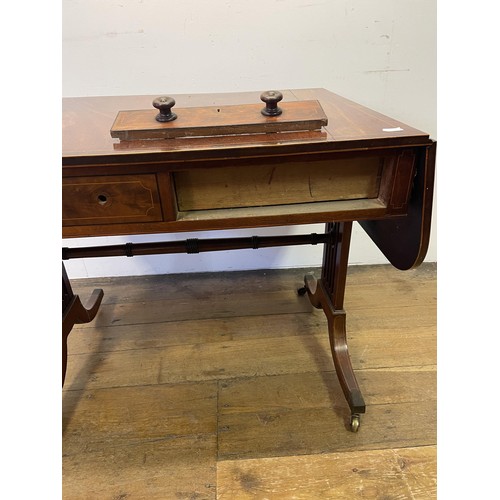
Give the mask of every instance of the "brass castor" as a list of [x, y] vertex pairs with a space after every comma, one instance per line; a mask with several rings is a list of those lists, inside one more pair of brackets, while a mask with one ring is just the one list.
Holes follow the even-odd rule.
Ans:
[[360, 416], [357, 414], [352, 414], [350, 420], [350, 428], [351, 432], [358, 432], [360, 425]]

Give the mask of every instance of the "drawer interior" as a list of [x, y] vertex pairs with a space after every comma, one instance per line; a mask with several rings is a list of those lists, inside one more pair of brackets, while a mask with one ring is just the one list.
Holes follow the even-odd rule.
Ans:
[[378, 196], [383, 165], [383, 160], [379, 157], [367, 157], [359, 159], [349, 159], [321, 160], [310, 162], [295, 162], [246, 166], [198, 169], [173, 173], [178, 210], [183, 211], [286, 205], [342, 200], [371, 199]]

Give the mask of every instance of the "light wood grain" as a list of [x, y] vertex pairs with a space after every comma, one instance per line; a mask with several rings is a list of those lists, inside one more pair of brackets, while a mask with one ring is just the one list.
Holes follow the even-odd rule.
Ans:
[[[194, 344], [184, 344], [140, 349], [71, 355], [71, 362], [66, 377], [67, 383], [73, 389], [87, 387], [91, 388], [158, 383], [176, 383], [188, 381], [223, 379], [260, 374], [269, 376], [295, 372], [302, 373], [333, 370], [333, 366], [328, 337], [324, 330], [315, 334], [252, 339], [232, 340]], [[416, 329], [391, 340], [390, 350], [387, 345], [387, 331], [371, 336], [369, 341], [359, 337], [350, 339], [351, 359], [355, 370], [373, 368], [426, 366], [435, 364], [435, 347], [431, 345], [435, 336], [429, 327], [420, 331]]]
[[325, 317], [295, 293], [305, 273], [315, 269], [73, 280], [75, 291], [84, 293], [96, 287], [105, 288], [104, 305], [94, 322], [76, 327], [69, 336], [68, 372], [63, 392], [63, 494], [65, 500], [81, 499], [274, 498], [436, 498], [436, 270], [433, 264], [402, 273], [387, 266], [350, 267], [347, 279], [346, 300], [348, 339], [352, 363], [368, 407], [357, 435], [346, 430], [349, 411], [333, 367]]
[[[225, 295], [215, 293], [205, 300], [200, 302], [194, 307], [191, 299], [178, 299], [150, 300], [142, 302], [140, 309], [133, 303], [102, 305], [100, 313], [96, 318], [94, 326], [100, 327], [125, 324], [137, 324], [167, 321], [181, 321], [189, 319], [202, 319], [210, 317], [223, 317], [234, 316], [237, 311], [234, 306], [233, 296], [229, 294]], [[268, 301], [272, 301], [274, 313], [306, 312], [312, 309], [309, 303], [297, 295], [295, 290], [279, 292], [272, 292], [264, 294], [254, 294], [250, 292], [240, 295], [241, 304], [245, 304], [244, 315], [249, 316], [271, 313]]]
[[380, 157], [367, 157], [355, 160], [343, 159], [332, 161], [311, 161], [304, 163], [264, 164], [237, 169], [230, 167], [192, 170], [174, 173], [178, 206], [181, 211], [244, 207], [252, 207], [340, 200], [345, 199], [377, 198], [382, 170]]
[[218, 453], [219, 459], [259, 458], [269, 456], [280, 456], [339, 451], [365, 450], [398, 447], [433, 445], [436, 441], [435, 425], [436, 405], [434, 401], [422, 401], [414, 403], [397, 403], [385, 405], [372, 405], [363, 417], [362, 428], [347, 440], [345, 435], [348, 431], [346, 423], [350, 414], [349, 409], [339, 405], [332, 408], [310, 408], [293, 411], [262, 411], [251, 413], [228, 414], [219, 418], [219, 442]]
[[[172, 297], [205, 300], [215, 294], [246, 293], [251, 289], [258, 292], [288, 291], [303, 284], [303, 273], [319, 273], [319, 268], [312, 267], [303, 269], [275, 269], [259, 270], [251, 272], [239, 271], [216, 273], [177, 274], [161, 275], [127, 276], [116, 278], [103, 277], [88, 279], [72, 279], [72, 286], [76, 293], [87, 295], [95, 288], [106, 288], [106, 293], [103, 299], [103, 304], [114, 303], [140, 302], [146, 299], [163, 299]], [[429, 289], [431, 293], [435, 292], [435, 287], [429, 286], [429, 280], [434, 280], [436, 275], [436, 265], [431, 262], [424, 265], [401, 273], [388, 266], [382, 265], [360, 266], [349, 266], [347, 276], [348, 296], [352, 298], [361, 284], [383, 289], [384, 297], [391, 293], [393, 298], [401, 293], [410, 292], [420, 286], [420, 290]]]
[[354, 499], [359, 498], [404, 500], [409, 498], [424, 500], [436, 498], [436, 446], [431, 446], [412, 448], [401, 448], [386, 450], [321, 454], [253, 460], [220, 461], [217, 469], [218, 496], [220, 500], [251, 499]]
[[[194, 344], [236, 340], [282, 337], [326, 332], [326, 318], [314, 309], [313, 311], [268, 315], [264, 324], [256, 323], [253, 316], [176, 321], [171, 324], [168, 320], [157, 322], [141, 324], [139, 329], [135, 323], [90, 328], [76, 325], [69, 339], [70, 350], [73, 355], [96, 352], [117, 351], [132, 349], [157, 348], [174, 345]], [[405, 308], [406, 314], [401, 318], [401, 307], [385, 307], [383, 316], [377, 308], [362, 309], [348, 318], [350, 341], [356, 343], [362, 342], [365, 348], [360, 352], [370, 356], [373, 363], [373, 356], [383, 356], [383, 340], [387, 332], [391, 332], [392, 349], [401, 353], [407, 343], [410, 348], [433, 337], [434, 314], [424, 304]], [[436, 349], [431, 346], [423, 346], [419, 352], [411, 352], [414, 361], [418, 356], [424, 363], [426, 354], [434, 355]], [[394, 327], [397, 323], [399, 329], [394, 333]]]
[[152, 500], [185, 499], [214, 499], [216, 488], [216, 440], [214, 435], [194, 435], [162, 440], [144, 441], [135, 444], [115, 446], [107, 444], [93, 452], [75, 454], [63, 457], [63, 500], [109, 500], [144, 499]]
[[195, 384], [186, 384], [171, 386], [162, 385], [103, 389], [88, 391], [69, 391], [65, 393], [63, 405], [63, 429], [66, 434], [72, 436], [71, 445], [64, 450], [66, 454], [94, 451], [107, 441], [111, 446], [128, 445], [145, 440], [162, 440], [173, 439], [183, 435], [214, 434], [216, 426], [217, 384], [207, 382]]

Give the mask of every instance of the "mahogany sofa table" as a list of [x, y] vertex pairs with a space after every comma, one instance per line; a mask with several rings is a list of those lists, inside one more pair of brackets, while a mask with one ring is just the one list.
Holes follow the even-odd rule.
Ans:
[[[129, 96], [70, 98], [63, 99], [62, 214], [63, 238], [168, 233], [325, 223], [325, 232], [320, 234], [234, 238], [198, 239], [63, 249], [63, 261], [72, 258], [208, 251], [290, 245], [324, 244], [321, 278], [307, 275], [299, 294], [308, 296], [312, 304], [326, 313], [334, 366], [351, 412], [350, 429], [357, 432], [365, 404], [350, 362], [346, 338], [346, 315], [343, 305], [352, 223], [357, 220], [392, 265], [401, 270], [413, 268], [423, 262], [429, 242], [434, 178], [436, 144], [427, 134], [323, 89], [282, 90], [282, 115], [257, 118], [266, 128], [263, 134], [236, 128], [234, 134], [138, 139], [133, 136], [112, 137], [110, 132], [120, 111], [151, 109], [154, 96]], [[199, 119], [203, 120], [205, 106], [214, 114], [236, 110], [238, 106], [260, 103], [260, 92], [174, 95], [178, 117], [173, 127], [181, 126], [184, 109], [200, 108]], [[73, 325], [91, 321], [97, 312], [103, 295], [102, 290], [95, 290], [86, 307], [73, 292], [63, 264], [63, 384], [66, 369], [67, 339]], [[327, 124], [314, 129], [279, 131], [273, 128], [296, 105], [308, 106], [316, 100], [327, 117]]]

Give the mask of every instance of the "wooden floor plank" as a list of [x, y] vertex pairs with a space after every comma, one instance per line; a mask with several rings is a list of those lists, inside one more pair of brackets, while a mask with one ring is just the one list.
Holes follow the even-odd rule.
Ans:
[[[213, 317], [264, 314], [280, 314], [280, 307], [285, 312], [297, 310], [310, 311], [307, 300], [301, 300], [296, 295], [296, 289], [303, 284], [302, 278], [307, 270], [285, 270], [282, 275], [287, 278], [274, 283], [275, 270], [264, 272], [240, 273], [213, 273], [200, 276], [196, 287], [189, 276], [185, 277], [186, 283], [182, 282], [182, 275], [177, 275], [169, 282], [170, 276], [143, 277], [143, 282], [136, 277], [116, 278], [110, 291], [106, 288], [107, 280], [90, 280], [84, 287], [78, 279], [74, 287], [76, 293], [82, 293], [82, 298], [88, 295], [96, 287], [102, 287], [106, 289], [101, 308], [95, 324], [99, 326], [147, 322], [188, 320], [208, 317], [207, 313], [213, 313]], [[436, 301], [436, 290], [420, 275], [427, 275], [418, 269], [408, 271], [405, 278], [389, 272], [374, 271], [370, 280], [366, 277], [367, 271], [356, 271], [348, 275], [346, 290], [346, 305], [350, 310], [393, 307], [400, 304], [404, 307], [422, 302], [429, 304]], [[235, 295], [247, 304], [246, 308], [231, 306]], [[377, 278], [384, 274], [393, 279], [382, 284]], [[236, 274], [233, 285], [228, 275]], [[142, 305], [138, 308], [134, 305], [138, 302]], [[320, 271], [316, 269], [315, 274], [319, 275]], [[197, 308], [192, 307], [193, 303], [197, 304]], [[386, 266], [372, 266], [377, 268]]]
[[216, 433], [217, 394], [217, 383], [211, 382], [194, 384], [162, 385], [100, 389], [89, 391], [65, 391], [63, 399], [63, 428], [64, 444], [63, 451], [67, 455], [121, 445], [135, 444], [135, 442], [175, 439], [180, 436]]
[[[338, 379], [334, 371], [327, 372], [295, 373], [270, 377], [254, 377], [221, 381], [218, 401], [220, 414], [253, 413], [260, 411], [275, 412], [313, 408], [331, 408], [335, 406], [344, 408], [346, 404]], [[393, 403], [405, 403], [432, 400], [436, 400], [436, 374], [435, 367], [427, 367], [423, 370], [415, 371], [406, 369], [390, 370], [365, 370], [356, 372], [357, 378], [368, 406]]]
[[436, 444], [436, 401], [421, 401], [413, 403], [398, 403], [382, 405], [371, 405], [367, 413], [363, 415], [360, 430], [356, 433], [349, 433], [348, 440], [346, 435], [350, 411], [345, 407], [300, 409], [293, 411], [270, 411], [264, 410], [252, 413], [222, 414], [219, 419], [219, 433], [218, 460], [296, 455], [318, 453], [432, 445]]
[[235, 303], [235, 293], [226, 295], [214, 294], [205, 300], [181, 299], [172, 299], [143, 301], [138, 308], [137, 303], [109, 304], [102, 305], [92, 325], [83, 323], [82, 328], [86, 328], [132, 324], [152, 323], [157, 322], [229, 317], [234, 316], [251, 316], [303, 312], [310, 312], [312, 308], [310, 303], [297, 295], [296, 290], [291, 291], [239, 294]]
[[[103, 304], [135, 302], [153, 299], [160, 300], [173, 299], [204, 300], [216, 294], [226, 295], [230, 294], [288, 291], [303, 285], [303, 277], [305, 273], [318, 272], [318, 268], [304, 269], [266, 270], [205, 273], [194, 273], [103, 278], [75, 279], [71, 281], [75, 293], [80, 293], [85, 296], [91, 293], [94, 288], [102, 288], [106, 290], [103, 300]], [[379, 278], [380, 271], [374, 270]]]
[[[277, 314], [267, 315], [265, 322], [256, 321], [254, 316], [241, 316], [211, 319], [186, 320], [173, 322], [167, 321], [162, 322], [124, 325], [100, 326], [93, 324], [91, 328], [75, 325], [68, 340], [68, 347], [70, 354], [94, 353], [115, 350], [137, 349], [172, 345], [204, 343], [255, 338], [282, 337], [292, 335], [305, 335], [327, 330], [326, 316], [316, 309], [302, 313]], [[353, 337], [360, 333], [365, 337], [388, 333], [394, 338], [417, 327], [420, 331], [425, 328], [432, 332], [435, 328], [436, 312], [427, 305], [414, 305], [406, 308], [399, 305], [385, 308], [383, 315], [375, 308], [365, 310], [361, 309], [354, 312], [348, 311], [347, 318], [348, 336]]]
[[63, 500], [107, 500], [146, 499], [150, 500], [189, 499], [210, 500], [215, 499], [216, 491], [216, 439], [214, 435], [201, 435], [197, 436], [182, 436], [176, 439], [150, 441], [127, 445], [101, 448], [93, 452], [69, 455], [63, 458]]
[[168, 498], [215, 498], [216, 448], [216, 414], [217, 384], [213, 383], [169, 385], [101, 389], [90, 391], [66, 391], [63, 400], [63, 487], [64, 499], [86, 499], [149, 498], [162, 500]]
[[290, 499], [355, 499], [359, 498], [404, 500], [408, 499], [421, 500], [431, 500], [436, 498], [436, 446], [422, 447], [388, 450], [360, 451], [259, 459], [219, 461], [217, 473], [218, 500], [253, 499], [285, 500]]
[[101, 352], [181, 345], [197, 344], [262, 338], [283, 337], [308, 334], [313, 331], [320, 331], [326, 329], [326, 316], [311, 311], [304, 314], [282, 314], [268, 315], [265, 322], [257, 321], [251, 316], [245, 316], [211, 319], [150, 323], [105, 327], [83, 328], [75, 327], [68, 340], [68, 350], [72, 354], [97, 353]]
[[[315, 267], [304, 269], [278, 269], [208, 273], [132, 276], [124, 277], [76, 279], [70, 281], [75, 293], [81, 293], [83, 298], [90, 294], [94, 288], [105, 288], [104, 304], [135, 302], [154, 299], [161, 300], [173, 298], [205, 300], [215, 293], [224, 295], [235, 293], [287, 291], [302, 286], [304, 275], [310, 273], [320, 276], [321, 270]], [[426, 263], [416, 268], [402, 272], [386, 265], [349, 266], [347, 276], [347, 289], [365, 285], [376, 285], [382, 289], [397, 289], [401, 292], [422, 283], [428, 285], [435, 278], [436, 264]]]
[[[299, 297], [295, 289], [281, 291], [256, 293], [229, 293], [225, 294], [215, 293], [203, 299], [193, 298], [179, 298], [142, 300], [139, 308], [137, 302], [112, 303], [102, 305], [93, 323], [81, 324], [80, 328], [88, 328], [160, 322], [197, 320], [240, 316], [249, 316], [311, 312], [312, 308], [306, 297]], [[351, 314], [367, 314], [371, 309], [392, 311], [395, 307], [411, 308], [423, 304], [432, 311], [436, 300], [436, 291], [426, 286], [413, 285], [410, 291], [403, 292], [389, 288], [383, 290], [373, 284], [356, 287], [346, 290], [345, 307]]]
[[[267, 375], [329, 371], [334, 370], [327, 330], [323, 329], [317, 333], [292, 336], [235, 340], [199, 344], [177, 345], [155, 348], [76, 355], [69, 356], [66, 389], [109, 387], [124, 385], [146, 385], [156, 383], [173, 383]], [[435, 364], [435, 333], [430, 327], [422, 330], [415, 329], [404, 335], [399, 333], [388, 342], [387, 332], [371, 335], [368, 340], [364, 335], [349, 338], [352, 363], [355, 369], [379, 368], [393, 366], [422, 366]]]
[[325, 315], [295, 293], [307, 270], [301, 269], [191, 275], [157, 276], [76, 280], [74, 290], [89, 293], [94, 287], [104, 287], [106, 302], [94, 322], [74, 327], [69, 337], [68, 371], [63, 392], [63, 486], [64, 500], [146, 498], [150, 499], [279, 498], [435, 498], [436, 475], [436, 265], [427, 265], [402, 273], [388, 266], [349, 267], [346, 297], [348, 343], [353, 366], [368, 407], [357, 434], [347, 431], [349, 411], [333, 368]]

